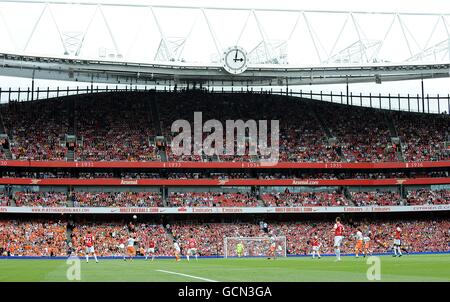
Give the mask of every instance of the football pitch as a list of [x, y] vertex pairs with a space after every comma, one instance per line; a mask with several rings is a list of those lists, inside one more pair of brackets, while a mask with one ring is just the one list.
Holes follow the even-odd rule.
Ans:
[[[367, 271], [374, 268], [373, 263], [367, 264], [367, 258], [357, 258], [348, 256], [342, 258], [342, 262], [335, 262], [335, 257], [323, 257], [319, 259], [313, 259], [309, 257], [289, 258], [281, 258], [274, 260], [269, 260], [264, 258], [220, 259], [201, 259], [188, 262], [184, 259], [180, 262], [170, 259], [156, 259], [152, 262], [141, 259], [136, 259], [131, 262], [118, 259], [102, 259], [97, 263], [91, 259], [88, 264], [81, 258], [79, 264], [69, 263], [65, 260], [17, 259], [0, 259], [0, 281], [4, 282], [15, 281], [28, 281], [45, 282], [49, 281], [68, 282], [67, 273], [72, 276], [76, 276], [73, 270], [79, 268], [80, 282], [110, 281], [115, 282], [127, 281], [148, 282], [274, 282], [282, 281], [291, 282], [302, 282], [306, 281], [319, 282], [327, 281], [362, 282], [368, 282]], [[386, 281], [450, 281], [450, 254], [440, 255], [406, 255], [400, 258], [396, 258], [387, 255], [379, 257], [381, 282]]]

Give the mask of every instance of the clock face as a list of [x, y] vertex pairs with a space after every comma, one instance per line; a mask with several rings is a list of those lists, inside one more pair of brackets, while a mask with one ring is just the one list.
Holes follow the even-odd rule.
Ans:
[[222, 60], [223, 66], [226, 71], [233, 74], [239, 74], [245, 71], [247, 68], [248, 63], [246, 51], [243, 48], [236, 46], [232, 47], [231, 47], [224, 51], [223, 57]]

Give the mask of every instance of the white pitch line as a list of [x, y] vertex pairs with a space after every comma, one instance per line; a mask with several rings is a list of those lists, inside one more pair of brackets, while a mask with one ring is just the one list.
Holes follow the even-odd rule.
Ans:
[[185, 274], [174, 272], [163, 270], [157, 270], [155, 271], [162, 272], [170, 274], [179, 275], [192, 278], [197, 279], [203, 280], [209, 282], [218, 282], [220, 281], [205, 278], [194, 276], [186, 274]]

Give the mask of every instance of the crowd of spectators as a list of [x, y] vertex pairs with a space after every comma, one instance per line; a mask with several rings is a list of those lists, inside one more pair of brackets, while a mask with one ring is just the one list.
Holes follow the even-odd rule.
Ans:
[[[266, 230], [256, 223], [176, 223], [171, 226], [173, 237], [178, 240], [182, 248], [187, 251], [187, 240], [192, 237], [197, 241], [199, 254], [209, 256], [224, 255], [224, 237], [253, 237], [286, 236], [287, 254], [298, 254], [303, 255], [311, 253], [311, 247], [308, 242], [314, 235], [318, 235], [321, 246], [321, 253], [334, 253], [333, 242], [333, 223], [320, 221], [304, 221], [300, 222], [269, 222]], [[358, 227], [367, 235], [370, 231], [371, 243], [371, 250], [376, 253], [392, 252], [392, 247], [396, 226], [399, 222], [402, 232], [402, 247], [408, 252], [439, 251], [449, 251], [450, 233], [449, 235], [450, 222], [446, 220], [414, 220], [406, 221], [344, 222], [345, 226], [344, 238], [342, 250], [343, 253], [353, 253], [356, 243], [356, 233]], [[246, 255], [251, 254], [252, 245], [248, 244], [244, 249]], [[235, 246], [228, 246], [228, 250], [231, 255], [235, 250]]]
[[162, 255], [173, 255], [173, 242], [169, 235], [161, 224], [127, 223], [122, 222], [100, 223], [85, 222], [87, 223], [78, 223], [72, 231], [71, 242], [72, 250], [79, 255], [83, 255], [85, 247], [84, 241], [84, 237], [90, 231], [94, 238], [96, 254], [100, 256], [116, 256], [120, 257], [125, 256], [126, 250], [120, 247], [123, 243], [126, 249], [126, 240], [133, 236], [136, 240], [137, 250], [141, 255], [141, 247], [145, 249], [148, 239], [156, 241], [156, 249], [155, 254], [159, 256]]
[[[309, 106], [301, 102], [289, 102], [290, 109], [286, 110], [286, 103], [268, 96], [247, 95], [243, 96], [229, 95], [209, 95], [193, 93], [187, 96], [177, 95], [167, 99], [165, 106], [161, 107], [161, 121], [165, 135], [171, 139], [174, 135], [171, 131], [172, 122], [179, 119], [183, 119], [191, 122], [191, 129], [193, 125], [194, 112], [202, 112], [204, 120], [215, 119], [220, 121], [226, 126], [225, 120], [269, 120], [267, 132], [271, 130], [270, 120], [279, 120], [279, 156], [281, 161], [309, 161], [320, 162], [341, 161], [335, 150], [335, 146], [329, 143], [319, 124]], [[214, 159], [220, 161], [230, 161], [234, 162], [253, 161], [266, 158], [260, 154], [249, 154], [249, 143], [246, 143], [244, 154], [237, 154], [237, 145], [234, 141], [234, 155], [228, 155], [225, 150]], [[194, 161], [206, 160], [204, 156], [192, 155], [181, 157], [174, 156], [169, 148], [167, 152], [169, 160]], [[226, 129], [224, 129], [223, 143], [226, 147]], [[269, 147], [271, 145], [270, 132], [267, 134]], [[214, 103], [209, 99], [214, 98]], [[241, 100], [245, 97], [245, 102]]]
[[206, 178], [206, 175], [202, 173], [182, 173], [176, 172], [174, 173], [168, 173], [167, 178], [168, 179], [195, 179]]
[[13, 196], [14, 196], [14, 201], [16, 206], [21, 207], [63, 207], [68, 206], [67, 196], [65, 193], [57, 192], [15, 192]]
[[287, 190], [283, 192], [277, 192], [265, 193], [261, 194], [261, 199], [266, 206], [273, 207], [284, 207], [307, 206], [347, 206], [351, 204], [346, 197], [341, 193], [335, 192], [290, 192]]
[[391, 142], [391, 134], [383, 114], [373, 109], [356, 107], [352, 108], [350, 113], [347, 107], [336, 105], [320, 104], [320, 115], [331, 132], [333, 137], [337, 138], [338, 142], [346, 161], [353, 162], [370, 162], [397, 161], [397, 146]]
[[[184, 255], [188, 248], [188, 239], [195, 238], [199, 254], [205, 256], [224, 256], [224, 241], [226, 237], [242, 238], [244, 245], [244, 255], [267, 255], [267, 249], [260, 248], [261, 242], [269, 244], [269, 240], [260, 242], [256, 252], [253, 244], [243, 240], [245, 237], [254, 237], [265, 238], [286, 236], [286, 254], [307, 255], [311, 253], [310, 239], [314, 236], [318, 236], [322, 253], [333, 254], [333, 222], [320, 220], [277, 222], [201, 222], [185, 221], [168, 224], [136, 222], [100, 222], [85, 221], [74, 223], [71, 233], [67, 233], [67, 222], [36, 220], [32, 221], [0, 220], [0, 247], [2, 255], [31, 256], [64, 256], [71, 252], [80, 255], [84, 254], [85, 245], [83, 239], [90, 231], [94, 238], [95, 248], [97, 255], [122, 257], [126, 251], [121, 247], [131, 235], [137, 239], [136, 245], [139, 255], [150, 239], [156, 241], [156, 256], [174, 256], [173, 240], [178, 241]], [[450, 222], [446, 219], [382, 220], [344, 220], [344, 238], [341, 253], [353, 253], [356, 243], [356, 233], [358, 229], [371, 238], [370, 249], [375, 253], [392, 252], [392, 246], [398, 224], [402, 230], [402, 248], [404, 253], [432, 251], [436, 252], [449, 251], [450, 233]], [[236, 248], [230, 245], [227, 250], [232, 253]]]
[[73, 192], [72, 199], [75, 207], [159, 207], [163, 206], [160, 193], [154, 192]]
[[243, 223], [179, 223], [171, 225], [171, 229], [173, 236], [180, 244], [181, 248], [185, 251], [187, 250], [187, 242], [190, 237], [194, 238], [197, 243], [199, 252], [201, 255], [210, 256], [223, 255], [224, 251], [223, 246], [225, 237], [258, 237], [267, 236], [257, 224]]
[[[159, 114], [155, 115], [147, 95], [136, 93], [121, 93], [92, 95], [31, 102], [12, 102], [1, 107], [5, 130], [11, 140], [11, 151], [14, 159], [29, 160], [66, 160], [68, 150], [65, 143], [65, 134], [74, 134], [77, 139], [75, 150], [75, 161], [161, 161], [164, 157], [171, 161], [256, 161], [266, 159], [261, 153], [250, 155], [248, 143], [242, 156], [222, 154], [211, 156], [203, 154], [175, 155], [170, 146], [170, 142], [177, 133], [172, 133], [172, 122], [181, 119], [189, 121], [193, 130], [194, 112], [202, 112], [203, 121], [216, 119], [226, 125], [225, 120], [260, 120], [279, 120], [279, 160], [295, 162], [373, 162], [400, 161], [402, 153], [405, 161], [426, 161], [449, 160], [450, 151], [445, 145], [449, 135], [450, 120], [447, 115], [434, 116], [408, 113], [387, 113], [369, 108], [352, 107], [301, 100], [286, 99], [279, 96], [243, 94], [210, 94], [199, 92], [159, 94], [156, 104]], [[155, 138], [160, 129], [168, 146], [157, 146]], [[392, 137], [400, 136], [400, 144], [392, 143]], [[226, 132], [224, 128], [223, 140], [226, 145]], [[270, 124], [267, 130], [270, 145]], [[203, 140], [209, 133], [202, 133]], [[1, 152], [4, 159], [5, 153]]]
[[11, 205], [11, 201], [9, 196], [10, 195], [4, 192], [0, 192], [0, 206], [9, 206]]
[[168, 161], [173, 161], [182, 162], [191, 161], [200, 162], [204, 161], [204, 157], [202, 155], [194, 154], [187, 154], [177, 155], [173, 150], [172, 152], [171, 146], [166, 146], [166, 154]]
[[[345, 227], [343, 245], [342, 243], [341, 252], [346, 253], [353, 253], [357, 241], [355, 237], [358, 227], [362, 230], [365, 235], [370, 232], [371, 242], [371, 250], [376, 253], [392, 252], [392, 245], [395, 233], [396, 225], [399, 224], [402, 230], [402, 247], [409, 252], [440, 251], [449, 251], [449, 238], [450, 221], [444, 220], [383, 221], [363, 222], [344, 222]], [[334, 250], [332, 241], [334, 234], [332, 231], [333, 224], [329, 222], [312, 222], [286, 223], [277, 223], [270, 226], [275, 233], [286, 236], [288, 254], [310, 254], [311, 248], [307, 242], [312, 236], [317, 235], [322, 245], [321, 252], [333, 254]]]
[[69, 127], [68, 106], [68, 102], [63, 99], [54, 99], [50, 100], [26, 102], [12, 102], [0, 107], [1, 114], [4, 122], [5, 130], [11, 140], [10, 148], [13, 159], [24, 160], [65, 160], [67, 149], [64, 143], [64, 136], [68, 131]]
[[29, 178], [38, 179], [59, 178], [71, 178], [72, 176], [70, 172], [60, 171], [56, 172], [42, 171], [37, 172], [17, 171], [2, 171], [0, 174], [2, 178]]
[[400, 194], [398, 192], [376, 191], [370, 192], [351, 192], [351, 196], [352, 200], [356, 206], [375, 206], [373, 205], [382, 206], [390, 206], [403, 205], [403, 201]]
[[[322, 162], [342, 162], [341, 153], [345, 161], [352, 162], [368, 162], [399, 161], [402, 147], [405, 153], [405, 159], [409, 161], [438, 160], [445, 160], [449, 158], [450, 151], [444, 148], [444, 143], [447, 139], [450, 124], [448, 116], [441, 116], [436, 120], [432, 117], [423, 114], [418, 121], [414, 114], [402, 113], [405, 118], [393, 119], [393, 125], [398, 128], [402, 145], [391, 142], [396, 135], [395, 130], [389, 129], [388, 119], [383, 112], [367, 108], [352, 107], [350, 108], [337, 105], [287, 101], [282, 102], [275, 97], [269, 96], [253, 96], [245, 95], [245, 102], [241, 102], [240, 97], [214, 96], [215, 100], [214, 105], [210, 101], [208, 95], [192, 95], [182, 101], [174, 96], [162, 110], [162, 123], [166, 125], [166, 134], [171, 137], [170, 122], [179, 118], [192, 121], [194, 111], [200, 111], [209, 118], [216, 118], [210, 113], [221, 112], [223, 120], [228, 119], [235, 120], [257, 119], [280, 120], [280, 161]], [[255, 159], [250, 156], [243, 156], [219, 155], [219, 160], [226, 161], [248, 161]], [[202, 161], [203, 157], [191, 158], [180, 159]], [[411, 156], [413, 152], [422, 154], [419, 156]], [[431, 121], [432, 125], [430, 131], [427, 126]], [[337, 138], [334, 142], [329, 138]], [[287, 107], [285, 102], [290, 102]], [[271, 112], [269, 117], [266, 112]], [[410, 123], [405, 125], [405, 120]]]
[[118, 95], [111, 95], [97, 96], [94, 100], [90, 98], [80, 100], [75, 103], [76, 136], [79, 141], [81, 140], [83, 144], [77, 145], [75, 153], [75, 159], [81, 161], [160, 161], [160, 155], [155, 143], [153, 143], [155, 136], [151, 116], [147, 99], [133, 95], [122, 94]]
[[414, 190], [408, 191], [406, 200], [408, 205], [433, 205], [446, 204], [450, 204], [450, 190], [443, 189], [439, 190], [419, 189], [421, 190]]
[[59, 221], [45, 220], [35, 220], [31, 221], [17, 220], [0, 220], [0, 247], [2, 256], [66, 256], [68, 247], [67, 243], [66, 230], [67, 223]]
[[[52, 172], [48, 171], [31, 172], [23, 171], [1, 171], [0, 176], [3, 178], [30, 178], [37, 179], [60, 178], [72, 178], [85, 179], [108, 178], [135, 179], [166, 178], [164, 174], [149, 172], [127, 172], [123, 171], [107, 172], [83, 172], [77, 171], [73, 172], [63, 171]], [[201, 178], [205, 177], [203, 174]]]
[[196, 172], [129, 172], [120, 170], [105, 172], [97, 171], [93, 172], [73, 171], [75, 172], [63, 171], [41, 171], [37, 172], [17, 171], [0, 171], [0, 177], [5, 178], [31, 178], [35, 179], [64, 178], [93, 179], [102, 178], [137, 179], [217, 179], [221, 180], [230, 179], [326, 179], [330, 180], [345, 179], [392, 179], [415, 178], [426, 178], [449, 177], [449, 171], [422, 171], [418, 170], [393, 172], [366, 172], [366, 173], [350, 171], [342, 172], [326, 172], [311, 170], [306, 172], [303, 170], [294, 169], [281, 172], [274, 171], [268, 172], [251, 171], [253, 172], [210, 172], [208, 171]]
[[401, 139], [404, 157], [406, 161], [414, 161], [418, 162], [423, 161], [441, 161], [450, 159], [450, 149], [445, 146], [445, 142], [449, 140], [450, 130], [450, 124], [448, 116], [443, 115], [433, 116], [431, 119], [428, 115], [399, 113], [394, 114], [394, 121]]
[[[264, 191], [259, 194], [255, 192], [197, 192], [191, 191], [169, 192], [167, 198], [167, 207], [296, 207], [303, 206], [307, 207], [322, 206], [328, 207], [339, 206], [397, 206], [450, 204], [450, 190], [446, 189], [434, 190], [426, 189], [408, 190], [404, 197], [397, 191], [349, 191], [348, 199], [342, 192], [330, 187], [328, 191], [314, 191], [292, 192], [287, 188], [283, 191]], [[126, 191], [112, 192], [37, 192], [21, 191], [10, 194], [3, 190], [0, 194], [0, 206], [37, 207], [65, 207], [69, 206], [80, 207], [164, 207], [163, 197], [160, 192], [130, 192]]]
[[169, 192], [168, 201], [168, 206], [173, 207], [256, 207], [260, 205], [257, 199], [253, 194], [249, 193], [235, 193], [213, 192]]

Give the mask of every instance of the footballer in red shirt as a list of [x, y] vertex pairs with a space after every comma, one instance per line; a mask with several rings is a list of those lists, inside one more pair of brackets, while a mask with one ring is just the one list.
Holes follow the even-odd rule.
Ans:
[[92, 253], [93, 255], [95, 260], [98, 264], [98, 260], [95, 252], [94, 245], [94, 238], [90, 231], [88, 231], [88, 233], [84, 238], [84, 243], [86, 248], [85, 252], [86, 260], [87, 264], [89, 261], [89, 257]]
[[341, 261], [340, 252], [340, 247], [342, 243], [343, 237], [344, 227], [341, 223], [341, 221], [340, 217], [336, 217], [336, 222], [333, 229], [334, 233], [334, 245], [336, 256], [336, 261]]
[[401, 247], [401, 243], [402, 229], [401, 229], [399, 224], [397, 224], [394, 235], [394, 255], [392, 256], [396, 257], [396, 256], [400, 257], [402, 256]]
[[321, 246], [318, 239], [318, 237], [316, 234], [310, 241], [312, 248], [312, 258], [315, 259], [315, 255], [317, 254], [319, 260], [321, 258], [320, 251], [320, 246]]
[[156, 242], [148, 236], [146, 238], [146, 255], [145, 259], [146, 261], [148, 259], [148, 255], [151, 255], [151, 261], [153, 261], [155, 257], [155, 254]]
[[190, 260], [189, 257], [193, 255], [195, 255], [195, 258], [198, 262], [198, 258], [197, 245], [196, 241], [192, 236], [189, 240], [188, 238], [188, 243], [187, 258], [188, 262]]

